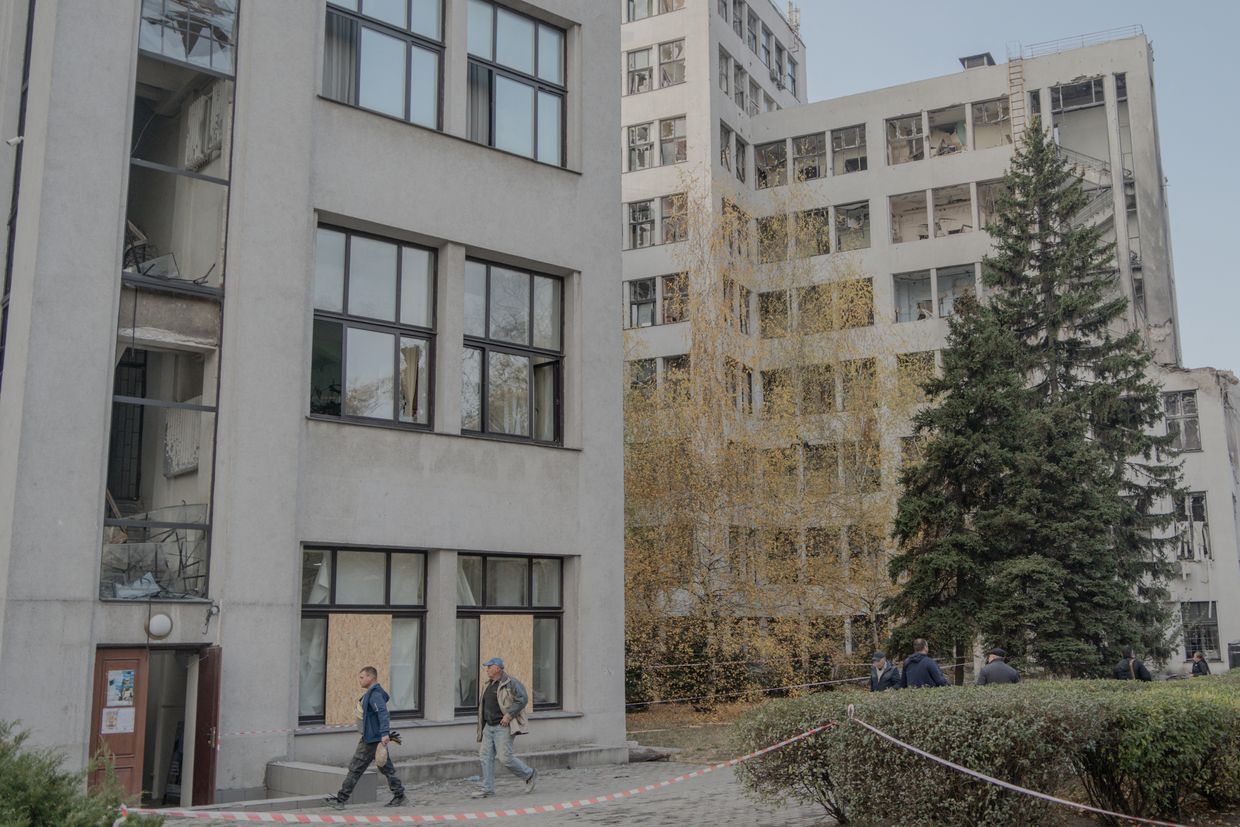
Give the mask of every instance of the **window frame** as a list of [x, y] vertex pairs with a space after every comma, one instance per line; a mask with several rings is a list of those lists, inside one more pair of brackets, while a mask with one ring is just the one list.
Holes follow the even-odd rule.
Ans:
[[[1193, 390], [1166, 391], [1162, 394], [1166, 435], [1173, 438], [1170, 449], [1179, 453], [1198, 452], [1204, 450], [1200, 424], [1200, 408], [1197, 398], [1197, 391]], [[1184, 430], [1178, 423], [1191, 421], [1197, 422], [1196, 437], [1197, 445], [1193, 447], [1182, 447], [1185, 441]], [[1184, 403], [1190, 399], [1192, 400], [1193, 411], [1191, 415], [1184, 413]], [[1171, 413], [1174, 399], [1176, 413]], [[1173, 431], [1173, 423], [1177, 424]]]
[[[393, 719], [419, 719], [425, 716], [426, 699], [425, 694], [426, 659], [428, 566], [431, 551], [424, 549], [388, 546], [340, 545], [311, 542], [301, 544], [299, 558], [303, 567], [305, 552], [323, 552], [329, 555], [331, 563], [328, 603], [309, 604], [299, 601], [299, 627], [301, 620], [323, 618], [328, 620], [324, 643], [325, 680], [323, 685], [324, 703], [326, 692], [326, 650], [330, 643], [330, 616], [334, 614], [370, 614], [389, 615], [393, 618], [419, 618], [419, 657], [417, 690], [418, 710], [391, 709], [389, 713]], [[384, 604], [345, 604], [336, 602], [337, 579], [339, 570], [336, 556], [341, 552], [384, 553]], [[392, 575], [392, 558], [393, 554], [419, 554], [422, 558], [422, 604], [392, 604], [391, 599]], [[298, 726], [324, 724], [325, 715], [302, 716], [298, 710]], [[299, 578], [303, 570], [299, 567]], [[298, 660], [300, 666], [300, 650]]]
[[[439, 251], [435, 248], [327, 223], [319, 223], [314, 230], [325, 230], [344, 234], [342, 285], [342, 311], [334, 311], [312, 307], [312, 325], [318, 321], [338, 323], [342, 329], [340, 359], [340, 414], [333, 414], [314, 410], [312, 397], [308, 416], [312, 419], [429, 432], [434, 428], [437, 334], [437, 309], [439, 273]], [[385, 419], [345, 413], [345, 397], [348, 385], [347, 368], [347, 332], [351, 328], [394, 335], [396, 348], [393, 372], [393, 418]], [[395, 278], [394, 317], [392, 321], [348, 313], [348, 304], [352, 241], [355, 236], [395, 245], [397, 249]], [[399, 374], [399, 343], [402, 338], [415, 338], [427, 342], [427, 387], [428, 393], [426, 423], [406, 422], [399, 418], [399, 395], [395, 381]], [[431, 255], [432, 265], [429, 315], [430, 327], [424, 327], [400, 322], [403, 257], [401, 250], [406, 247], [424, 251]], [[313, 354], [313, 329], [311, 349]]]
[[[624, 92], [625, 96], [641, 94], [653, 91], [658, 88], [655, 83], [654, 45], [625, 51], [625, 87]], [[634, 75], [642, 72], [647, 73], [647, 88], [634, 91], [632, 84]], [[633, 68], [633, 56], [645, 52], [647, 56], [647, 65], [643, 67]]]
[[[515, 266], [467, 255], [466, 262], [482, 265], [486, 267], [485, 296], [483, 311], [486, 336], [481, 337], [467, 332], [462, 333], [462, 355], [473, 349], [481, 354], [479, 385], [479, 430], [466, 429], [462, 421], [460, 433], [464, 436], [547, 446], [562, 446], [564, 437], [565, 353], [565, 298], [566, 278], [529, 268]], [[530, 432], [528, 436], [493, 431], [488, 428], [489, 388], [489, 353], [500, 353], [527, 358], [529, 363], [527, 372], [528, 390], [527, 412], [529, 419]], [[490, 338], [491, 279], [493, 266], [529, 275], [529, 345]], [[535, 281], [537, 277], [547, 278], [559, 283], [559, 351], [534, 346], [535, 326]], [[553, 438], [549, 440], [536, 438], [535, 433], [535, 358], [549, 358], [554, 366], [554, 384]]]
[[[660, 89], [684, 84], [688, 81], [686, 40], [684, 37], [660, 42], [656, 46], [657, 70]], [[680, 64], [681, 79], [670, 83], [664, 82], [664, 66], [669, 66], [678, 63]], [[671, 45], [680, 44], [680, 54], [678, 58], [665, 61], [663, 57], [663, 48]]]
[[[1217, 601], [1206, 600], [1204, 601], [1180, 601], [1181, 625], [1185, 651], [1185, 662], [1191, 661], [1193, 651], [1201, 651], [1205, 661], [1223, 662], [1226, 652], [1219, 630]], [[1201, 622], [1200, 617], [1196, 618], [1197, 622], [1190, 629], [1189, 620], [1189, 606], [1206, 605], [1205, 617], [1212, 622]], [[1201, 642], [1209, 635], [1212, 629], [1215, 646], [1212, 648]], [[1196, 635], [1195, 639], [1190, 640], [1190, 635]], [[1211, 657], [1211, 650], [1215, 655]]]

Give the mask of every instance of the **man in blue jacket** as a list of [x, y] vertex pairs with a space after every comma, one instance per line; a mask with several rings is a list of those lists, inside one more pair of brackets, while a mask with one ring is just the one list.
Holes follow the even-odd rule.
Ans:
[[949, 682], [940, 669], [938, 665], [928, 654], [928, 643], [926, 639], [920, 638], [914, 640], [913, 645], [914, 653], [905, 659], [901, 676], [901, 686], [905, 688], [914, 687], [925, 687], [948, 686]]
[[[382, 744], [386, 750], [390, 740], [390, 722], [387, 705], [390, 696], [377, 681], [377, 669], [367, 665], [358, 673], [358, 683], [363, 692], [355, 709], [358, 726], [361, 737], [349, 766], [348, 773], [338, 793], [326, 799], [331, 807], [338, 810], [343, 810], [358, 780], [376, 757], [376, 750]], [[396, 774], [394, 764], [389, 755], [383, 763], [376, 762], [378, 769], [386, 778], [393, 797], [386, 806], [400, 806], [408, 803], [402, 783]]]

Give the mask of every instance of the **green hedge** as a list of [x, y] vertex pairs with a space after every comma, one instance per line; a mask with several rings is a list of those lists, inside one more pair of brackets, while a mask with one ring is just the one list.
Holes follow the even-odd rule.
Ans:
[[818, 802], [839, 822], [953, 825], [995, 824], [1036, 825], [1060, 822], [1067, 809], [980, 782], [899, 748], [847, 720], [846, 706], [855, 704], [856, 715], [898, 739], [965, 766], [1024, 787], [1134, 815], [1177, 819], [1195, 794], [1203, 805], [1218, 809], [1240, 805], [1240, 679], [1228, 676], [1149, 684], [1114, 681], [1042, 681], [1015, 685], [869, 693], [853, 691], [826, 692], [799, 700], [772, 701], [748, 713], [735, 725], [740, 747], [746, 751], [773, 743], [829, 719], [839, 721], [838, 727], [741, 766], [737, 771], [749, 793], [760, 800]]
[[[60, 827], [109, 827], [118, 816], [122, 795], [110, 772], [102, 788], [86, 793], [84, 774], [68, 772], [62, 768], [64, 757], [54, 750], [31, 748], [26, 745], [28, 733], [17, 729], [16, 724], [0, 721], [0, 823], [6, 827], [38, 827], [42, 825], [56, 825]], [[126, 827], [163, 824], [163, 819], [156, 817], [130, 817], [125, 821]]]

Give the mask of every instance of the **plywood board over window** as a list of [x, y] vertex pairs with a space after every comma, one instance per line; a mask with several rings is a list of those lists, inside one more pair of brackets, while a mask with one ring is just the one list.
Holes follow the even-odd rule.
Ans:
[[530, 692], [533, 672], [533, 615], [496, 614], [481, 616], [480, 639], [480, 662], [484, 663], [492, 657], [500, 657], [505, 663], [506, 671], [520, 680]]
[[357, 681], [358, 672], [365, 666], [374, 666], [378, 671], [381, 684], [385, 679], [390, 668], [392, 623], [390, 614], [332, 614], [329, 619], [326, 686], [325, 723], [329, 725], [352, 724], [356, 722], [355, 709], [361, 690]]

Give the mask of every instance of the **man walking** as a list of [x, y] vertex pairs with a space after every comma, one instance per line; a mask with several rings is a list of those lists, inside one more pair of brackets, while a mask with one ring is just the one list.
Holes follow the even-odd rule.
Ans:
[[913, 645], [914, 653], [905, 659], [901, 676], [901, 687], [905, 688], [914, 687], [925, 687], [948, 686], [949, 682], [935, 661], [928, 656], [928, 643], [926, 639], [919, 638], [914, 640]]
[[[390, 741], [390, 722], [387, 706], [389, 695], [378, 682], [376, 668], [367, 665], [358, 673], [358, 683], [363, 692], [355, 709], [358, 726], [361, 737], [349, 766], [348, 773], [338, 793], [326, 799], [333, 809], [343, 810], [358, 780], [376, 756], [376, 750], [381, 745], [386, 749]], [[408, 803], [403, 786], [397, 775], [392, 759], [388, 755], [382, 763], [376, 762], [378, 769], [386, 778], [393, 797], [386, 806], [400, 806]]]
[[900, 674], [896, 666], [887, 660], [884, 651], [875, 651], [872, 657], [872, 667], [870, 679], [870, 691], [875, 692], [880, 692], [890, 689], [900, 689]]
[[1000, 648], [993, 648], [986, 653], [987, 662], [979, 672], [975, 682], [978, 686], [998, 684], [1014, 684], [1020, 682], [1020, 676], [1016, 669], [1005, 663], [1006, 651]]
[[503, 659], [495, 657], [485, 662], [487, 680], [482, 689], [478, 706], [477, 739], [480, 744], [479, 755], [482, 772], [482, 787], [472, 795], [473, 799], [494, 796], [494, 769], [497, 755], [510, 772], [522, 779], [527, 793], [535, 789], [537, 773], [513, 754], [513, 737], [527, 732], [525, 710], [528, 704], [528, 694], [520, 682], [505, 672]]
[[1137, 680], [1147, 682], [1152, 681], [1152, 676], [1141, 659], [1135, 657], [1131, 647], [1124, 647], [1122, 651], [1122, 658], [1115, 666], [1113, 672], [1114, 678], [1124, 680]]

